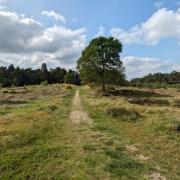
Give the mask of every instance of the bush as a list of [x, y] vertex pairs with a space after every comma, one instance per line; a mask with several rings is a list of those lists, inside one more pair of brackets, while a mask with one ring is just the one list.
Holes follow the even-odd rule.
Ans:
[[83, 145], [84, 152], [85, 151], [96, 151], [97, 146], [96, 148], [96, 146], [98, 145], [94, 144], [87, 144]]
[[176, 100], [174, 103], [174, 107], [180, 108], [180, 100]]
[[112, 86], [110, 86], [109, 85], [108, 90], [116, 90], [116, 88]]
[[57, 106], [53, 105], [49, 105], [48, 108], [50, 111], [54, 111], [58, 109]]
[[48, 81], [47, 80], [42, 82], [41, 81], [40, 85], [47, 86], [48, 85]]
[[8, 94], [6, 93], [10, 93], [6, 90], [4, 90], [3, 93]]
[[170, 131], [172, 131], [176, 133], [180, 133], [180, 123], [177, 124], [170, 127]]
[[126, 119], [131, 120], [135, 120], [140, 117], [140, 114], [137, 112], [133, 110], [126, 110], [125, 108], [113, 107], [114, 108], [110, 108], [107, 110], [107, 114], [114, 118], [121, 118], [123, 120], [128, 120]]
[[179, 132], [180, 132], [180, 124], [178, 124], [176, 128], [176, 131]]
[[65, 87], [65, 89], [73, 89], [72, 85], [68, 84], [66, 84]]
[[163, 106], [167, 106], [171, 104], [166, 100], [162, 99], [150, 99], [146, 98], [140, 99], [137, 98], [129, 100], [129, 103], [133, 104], [144, 105], [154, 105]]

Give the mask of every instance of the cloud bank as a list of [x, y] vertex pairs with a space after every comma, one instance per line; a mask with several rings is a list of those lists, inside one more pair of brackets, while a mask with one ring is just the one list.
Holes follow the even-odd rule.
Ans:
[[121, 28], [112, 28], [111, 31], [111, 35], [119, 39], [124, 43], [130, 44], [135, 43], [139, 43], [151, 45], [155, 45], [161, 41], [163, 39], [169, 39], [173, 38], [178, 40], [179, 43], [180, 37], [180, 9], [174, 11], [163, 8], [162, 8], [160, 9], [159, 9], [146, 21], [133, 27], [128, 30], [125, 30]]
[[51, 27], [45, 27], [42, 23], [35, 20], [36, 19], [26, 17], [24, 14], [19, 14], [14, 12], [6, 11], [0, 11], [0, 65], [8, 65], [13, 62], [15, 65], [24, 66], [28, 65], [32, 67], [39, 66], [41, 63], [46, 62], [51, 66], [59, 65], [60, 66], [72, 66], [77, 59], [85, 45], [86, 41], [86, 29], [82, 28], [73, 30], [59, 25], [55, 25]]
[[126, 70], [127, 78], [130, 79], [137, 77], [144, 77], [142, 76], [147, 75], [150, 73], [159, 73], [157, 72], [165, 73], [169, 72], [169, 73], [176, 70], [176, 71], [180, 71], [180, 64], [176, 64], [168, 61], [163, 61], [159, 59], [146, 57], [142, 57], [128, 56], [129, 57], [124, 57], [122, 60], [124, 65], [126, 68]]
[[56, 12], [52, 10], [50, 11], [45, 10], [41, 12], [42, 15], [46, 15], [48, 17], [53, 17], [51, 18], [55, 19], [56, 22], [59, 22], [57, 21], [64, 23], [65, 25], [66, 21], [66, 20], [64, 16], [60, 14], [59, 14]]

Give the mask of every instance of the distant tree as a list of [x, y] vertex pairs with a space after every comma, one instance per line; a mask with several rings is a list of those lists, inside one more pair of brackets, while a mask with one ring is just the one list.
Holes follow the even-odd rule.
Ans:
[[41, 71], [43, 72], [47, 72], [48, 71], [47, 66], [46, 62], [45, 64], [44, 62], [41, 66]]
[[49, 83], [51, 83], [50, 72], [49, 74], [48, 69], [46, 63], [43, 63], [41, 67], [41, 72], [42, 70], [41, 77], [41, 82], [46, 81]]
[[67, 77], [67, 71], [63, 68], [57, 67], [54, 69], [50, 69], [50, 72], [48, 69], [46, 64], [44, 63], [43, 63], [40, 69], [36, 69], [32, 70], [31, 68], [23, 69], [19, 67], [13, 67], [15, 66], [11, 64], [9, 67], [0, 67], [0, 87], [8, 87], [13, 85], [14, 86], [21, 86], [28, 85], [56, 83], [64, 83], [65, 79], [65, 77], [66, 75], [66, 83], [67, 82], [73, 84], [79, 84], [79, 76], [77, 72], [75, 71], [70, 70]]
[[66, 74], [67, 74], [67, 71], [63, 68], [58, 67], [54, 69], [52, 69], [50, 70], [51, 78], [52, 83], [64, 83], [64, 79]]
[[106, 90], [106, 85], [109, 84], [117, 84], [117, 85], [121, 84], [125, 77], [124, 74], [124, 70], [122, 62], [120, 59], [120, 54], [122, 51], [122, 45], [120, 41], [112, 37], [106, 38], [108, 37], [99, 37], [92, 40], [82, 53], [82, 54], [77, 63], [77, 67], [79, 71], [80, 75], [81, 78], [84, 83], [92, 83], [101, 84], [102, 86], [102, 90]]
[[0, 83], [2, 87], [8, 87], [12, 85], [12, 80], [8, 78], [2, 78]]
[[160, 73], [150, 74], [145, 76], [141, 78], [136, 78], [131, 80], [130, 84], [136, 86], [136, 85], [138, 86], [142, 86], [144, 84], [156, 83], [163, 84], [167, 84], [180, 83], [180, 72], [173, 71], [173, 72], [169, 74], [167, 73]]
[[25, 85], [27, 81], [26, 82], [26, 78], [25, 71], [24, 70], [19, 68], [18, 66], [13, 72], [12, 74], [13, 78], [13, 85], [16, 86], [21, 86]]
[[14, 65], [12, 63], [10, 66], [9, 64], [8, 71], [9, 73], [13, 73], [11, 72], [15, 71]]
[[77, 72], [72, 70], [69, 70], [67, 74], [65, 76], [65, 83], [71, 84], [80, 85], [80, 81], [79, 76]]

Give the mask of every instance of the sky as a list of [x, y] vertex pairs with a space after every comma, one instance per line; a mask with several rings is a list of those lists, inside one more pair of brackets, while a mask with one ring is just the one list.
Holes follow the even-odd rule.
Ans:
[[66, 68], [76, 68], [76, 61], [80, 56], [83, 49], [87, 46], [91, 39], [100, 36], [112, 36], [119, 39], [123, 45], [123, 52], [120, 57], [125, 67], [127, 79], [141, 77], [150, 73], [180, 71], [180, 0], [89, 0], [0, 0], [0, 66], [7, 66], [11, 64], [25, 68], [27, 67], [38, 68], [45, 62], [50, 67], [54, 67], [58, 66]]

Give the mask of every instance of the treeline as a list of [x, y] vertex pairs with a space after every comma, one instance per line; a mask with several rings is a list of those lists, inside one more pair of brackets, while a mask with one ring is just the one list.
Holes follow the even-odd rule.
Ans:
[[130, 83], [131, 86], [139, 86], [137, 87], [144, 86], [155, 86], [160, 87], [167, 86], [165, 87], [170, 86], [168, 87], [178, 86], [179, 88], [180, 84], [180, 72], [172, 71], [174, 72], [167, 74], [169, 73], [160, 73], [150, 74], [141, 78], [136, 78], [131, 80]]
[[67, 71], [67, 70], [63, 68], [57, 67], [54, 69], [50, 68], [52, 69], [48, 70], [47, 65], [44, 63], [43, 63], [40, 69], [34, 69], [36, 70], [29, 68], [25, 69], [17, 67], [13, 67], [15, 66], [11, 64], [9, 67], [0, 67], [0, 85], [1, 87], [18, 86], [31, 85], [46, 84], [63, 83], [67, 83], [71, 84], [80, 85], [80, 81], [79, 74], [75, 71], [71, 70]]

